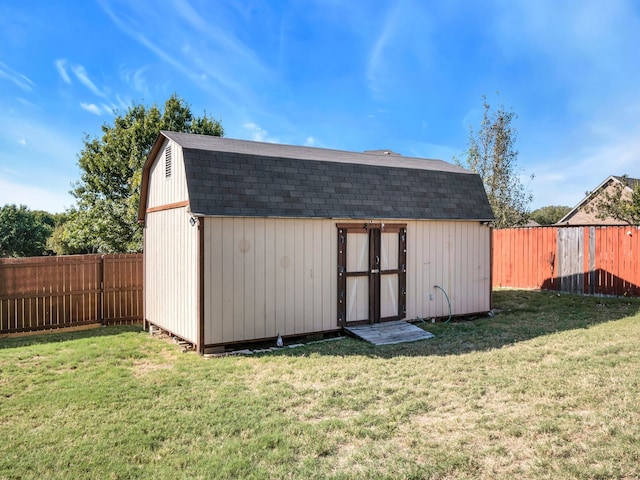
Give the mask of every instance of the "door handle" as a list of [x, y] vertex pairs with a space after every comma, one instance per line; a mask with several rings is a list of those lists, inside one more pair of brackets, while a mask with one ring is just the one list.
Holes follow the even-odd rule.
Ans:
[[372, 269], [371, 272], [371, 274], [377, 274], [381, 271], [378, 269]]

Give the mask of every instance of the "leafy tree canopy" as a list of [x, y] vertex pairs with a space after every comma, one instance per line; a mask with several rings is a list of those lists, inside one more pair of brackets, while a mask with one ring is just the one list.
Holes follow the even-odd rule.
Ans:
[[457, 164], [465, 167], [478, 174], [482, 178], [490, 205], [496, 218], [495, 223], [496, 228], [505, 228], [524, 225], [528, 219], [528, 206], [533, 199], [532, 195], [521, 182], [517, 165], [518, 152], [515, 148], [517, 132], [511, 123], [518, 117], [513, 111], [506, 111], [502, 106], [496, 111], [492, 112], [485, 95], [483, 97], [484, 115], [479, 129], [476, 133], [471, 126], [470, 130], [468, 150], [464, 154], [464, 161], [454, 158]]
[[21, 257], [47, 255], [46, 241], [53, 229], [54, 217], [46, 212], [29, 210], [25, 205], [8, 204], [0, 208], [0, 257]]
[[[610, 190], [604, 190], [601, 195], [596, 196], [594, 203], [586, 210], [595, 213], [597, 218], [602, 219], [612, 218], [623, 221], [631, 225], [640, 225], [640, 182], [629, 178], [627, 174], [620, 178], [621, 182], [614, 182]], [[625, 190], [629, 186], [632, 190], [630, 196]], [[588, 196], [594, 192], [587, 192]]]
[[565, 206], [545, 206], [532, 211], [529, 218], [539, 224], [544, 226], [548, 225], [552, 225], [556, 223], [568, 213], [571, 209], [571, 207]]
[[160, 130], [220, 136], [224, 133], [221, 123], [205, 114], [201, 117], [194, 117], [188, 104], [181, 98], [174, 94], [164, 103], [164, 110], [155, 105], [148, 107], [141, 104], [133, 105], [122, 115], [117, 115], [112, 125], [103, 124], [101, 138], [85, 136], [83, 149], [79, 155], [78, 163], [81, 170], [80, 180], [74, 184], [71, 192], [76, 199], [76, 205], [67, 212], [68, 220], [60, 230], [55, 232], [55, 239], [51, 242], [57, 253], [71, 253], [92, 252], [119, 253], [142, 251], [142, 232], [137, 223], [137, 212], [140, 195], [142, 167]]

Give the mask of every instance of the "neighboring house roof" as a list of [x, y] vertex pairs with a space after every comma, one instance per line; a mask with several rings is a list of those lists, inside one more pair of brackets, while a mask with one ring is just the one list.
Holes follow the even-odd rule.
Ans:
[[[586, 215], [587, 218], [575, 223], [574, 220], [579, 214], [584, 214], [584, 208], [614, 183], [619, 183], [624, 181], [625, 177], [621, 176], [609, 176], [597, 187], [583, 198], [578, 204], [556, 223], [556, 225], [581, 224], [597, 225], [600, 224], [626, 224], [626, 222], [611, 219], [607, 221], [597, 218], [595, 213], [590, 213]], [[626, 177], [625, 190], [632, 192], [636, 185], [640, 185], [640, 179]]]
[[139, 218], [144, 220], [149, 171], [166, 138], [182, 146], [190, 208], [193, 215], [214, 216], [312, 217], [365, 219], [380, 218], [469, 220], [492, 221], [494, 217], [479, 176], [460, 167], [440, 160], [430, 160], [377, 153], [359, 153], [307, 147], [282, 145], [225, 138], [163, 131], [158, 137], [144, 167]]

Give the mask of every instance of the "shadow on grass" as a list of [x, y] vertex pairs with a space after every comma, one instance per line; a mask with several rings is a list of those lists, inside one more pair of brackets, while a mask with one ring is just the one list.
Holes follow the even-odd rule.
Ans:
[[[639, 314], [640, 310], [640, 298], [611, 298], [582, 296], [542, 291], [500, 290], [494, 292], [493, 303], [496, 313], [494, 317], [479, 317], [475, 319], [454, 320], [449, 323], [419, 323], [415, 324], [436, 335], [432, 339], [410, 343], [381, 346], [374, 346], [363, 341], [349, 338], [343, 340], [308, 344], [303, 348], [277, 350], [263, 355], [284, 355], [294, 357], [314, 354], [336, 356], [363, 356], [381, 358], [390, 358], [402, 356], [438, 356], [457, 355], [500, 348], [520, 342], [559, 332], [585, 328]], [[130, 332], [143, 332], [141, 325], [113, 326], [73, 332], [46, 333], [30, 336], [0, 339], [0, 349], [55, 343], [95, 337], [115, 336]]]
[[374, 346], [363, 341], [350, 338], [340, 341], [312, 344], [302, 348], [274, 352], [270, 355], [304, 356], [314, 353], [322, 355], [345, 356], [356, 355], [381, 358], [391, 358], [401, 356], [436, 356], [457, 355], [500, 348], [538, 337], [569, 330], [582, 329], [640, 314], [640, 298], [614, 298], [592, 297], [541, 291], [494, 290], [493, 302], [496, 313], [494, 317], [478, 317], [474, 319], [464, 319], [447, 323], [442, 322], [415, 324], [435, 335], [432, 339], [410, 343], [382, 346]]
[[44, 332], [26, 336], [4, 338], [0, 339], [0, 349], [14, 348], [21, 347], [70, 341], [81, 339], [111, 336], [120, 335], [129, 332], [142, 332], [142, 325], [122, 325], [120, 326], [109, 326], [77, 331], [58, 331]]

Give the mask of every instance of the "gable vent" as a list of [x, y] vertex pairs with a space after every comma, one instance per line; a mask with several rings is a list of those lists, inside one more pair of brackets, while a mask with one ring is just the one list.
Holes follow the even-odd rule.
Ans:
[[167, 146], [165, 149], [165, 178], [169, 178], [171, 177], [172, 169], [172, 151], [171, 146]]

